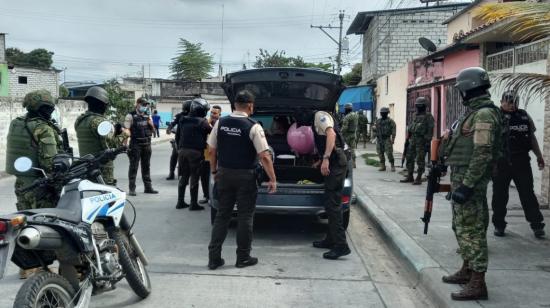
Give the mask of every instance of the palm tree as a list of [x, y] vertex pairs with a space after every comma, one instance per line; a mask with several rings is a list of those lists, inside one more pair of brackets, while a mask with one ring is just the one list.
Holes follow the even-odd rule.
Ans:
[[[530, 40], [536, 40], [550, 36], [550, 3], [516, 2], [509, 2], [507, 3], [494, 3], [482, 4], [475, 10], [474, 14], [483, 21], [488, 22], [496, 21], [501, 22], [505, 25], [506, 29], [521, 41]], [[517, 90], [521, 89], [527, 98], [541, 94], [546, 95], [550, 94], [550, 76], [542, 74], [520, 73], [512, 74], [491, 74], [495, 83], [510, 89]], [[548, 58], [550, 61], [550, 53]]]

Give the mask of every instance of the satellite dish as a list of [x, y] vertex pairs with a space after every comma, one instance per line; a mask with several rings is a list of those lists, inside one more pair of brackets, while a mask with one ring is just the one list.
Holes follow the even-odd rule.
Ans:
[[422, 38], [419, 38], [419, 42], [422, 47], [429, 52], [435, 52], [437, 48], [435, 44], [430, 40], [424, 37], [420, 37]]

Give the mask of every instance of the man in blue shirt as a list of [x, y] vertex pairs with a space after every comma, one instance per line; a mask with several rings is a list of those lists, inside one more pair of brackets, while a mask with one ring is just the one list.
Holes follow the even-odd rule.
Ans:
[[161, 118], [158, 114], [157, 110], [154, 110], [154, 112], [152, 118], [153, 123], [155, 128], [153, 134], [154, 137], [156, 135], [157, 138], [161, 136], [159, 134], [160, 122]]

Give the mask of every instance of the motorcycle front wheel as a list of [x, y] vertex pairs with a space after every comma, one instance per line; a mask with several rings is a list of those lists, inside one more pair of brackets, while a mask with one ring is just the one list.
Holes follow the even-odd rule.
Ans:
[[19, 290], [14, 303], [14, 308], [69, 308], [74, 307], [73, 300], [75, 296], [75, 292], [73, 288], [67, 280], [61, 276], [50, 272], [43, 271], [35, 274], [28, 278]]
[[132, 289], [139, 297], [144, 298], [148, 297], [151, 292], [151, 282], [146, 268], [130, 243], [127, 234], [123, 231], [117, 230], [112, 233], [112, 237], [115, 241], [119, 250], [119, 261], [125, 273], [127, 281]]

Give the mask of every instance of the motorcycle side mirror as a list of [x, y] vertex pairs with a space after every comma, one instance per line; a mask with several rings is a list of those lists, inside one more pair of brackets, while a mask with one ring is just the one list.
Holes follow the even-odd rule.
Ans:
[[32, 161], [30, 158], [26, 157], [20, 157], [15, 160], [14, 165], [15, 170], [22, 173], [27, 172], [32, 169]]
[[110, 134], [110, 133], [114, 131], [113, 124], [108, 121], [104, 121], [100, 123], [97, 129], [98, 134], [101, 136], [106, 136]]

